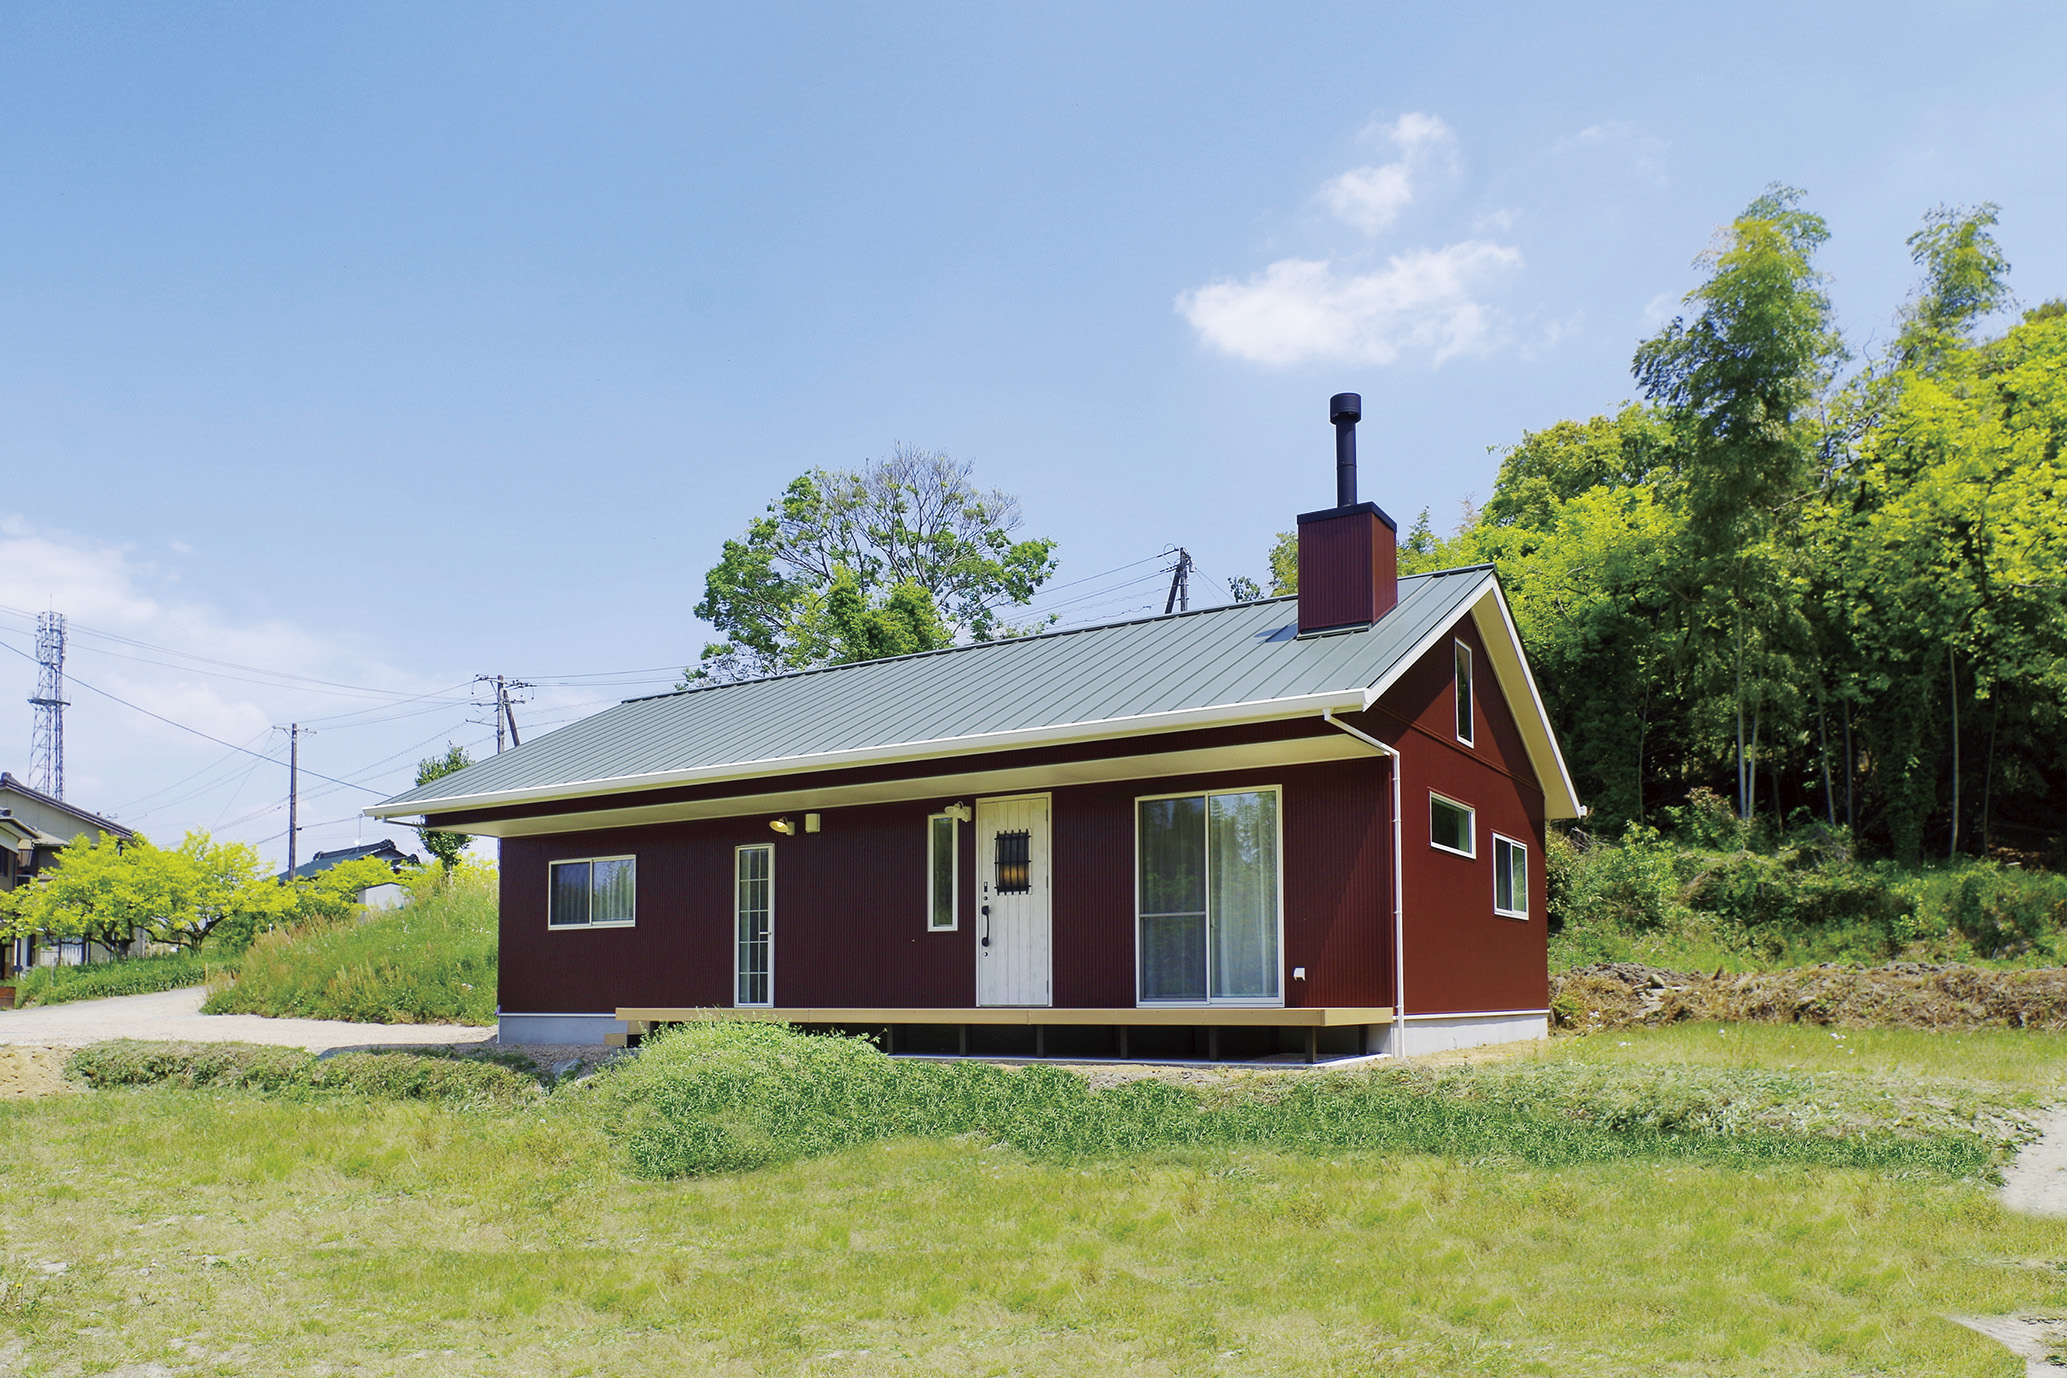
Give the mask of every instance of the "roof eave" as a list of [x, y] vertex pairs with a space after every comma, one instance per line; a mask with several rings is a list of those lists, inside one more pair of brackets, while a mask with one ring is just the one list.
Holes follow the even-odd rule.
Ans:
[[1192, 729], [1232, 726], [1316, 715], [1325, 710], [1362, 711], [1377, 697], [1373, 689], [1352, 688], [1315, 694], [1033, 728], [716, 765], [470, 795], [408, 801], [389, 801], [365, 808], [366, 816], [387, 819], [639, 792], [684, 785], [753, 780], [775, 774], [917, 762], [975, 753], [1089, 742]]

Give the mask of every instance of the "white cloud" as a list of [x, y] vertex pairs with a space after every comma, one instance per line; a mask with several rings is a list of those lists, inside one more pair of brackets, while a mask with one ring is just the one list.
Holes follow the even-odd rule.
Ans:
[[1492, 313], [1475, 295], [1481, 284], [1521, 266], [1517, 249], [1472, 239], [1437, 249], [1420, 249], [1392, 256], [1383, 268], [1368, 272], [1341, 271], [1327, 260], [1284, 259], [1244, 282], [1222, 281], [1181, 294], [1177, 307], [1207, 344], [1237, 357], [1262, 364], [1287, 365], [1313, 360], [1386, 364], [1408, 349], [1429, 352], [1436, 363], [1459, 354], [1487, 351], [1497, 338]]
[[1434, 158], [1452, 153], [1455, 138], [1445, 123], [1431, 115], [1411, 111], [1390, 124], [1375, 124], [1365, 130], [1365, 138], [1390, 144], [1402, 155], [1397, 161], [1352, 169], [1324, 184], [1318, 196], [1337, 218], [1369, 235], [1389, 227], [1415, 198], [1417, 186]]

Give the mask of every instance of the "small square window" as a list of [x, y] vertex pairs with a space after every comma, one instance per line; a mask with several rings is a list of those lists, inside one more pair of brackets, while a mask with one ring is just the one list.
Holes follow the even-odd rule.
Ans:
[[1493, 840], [1494, 902], [1495, 914], [1516, 918], [1528, 918], [1527, 848], [1522, 844], [1495, 834]]
[[561, 861], [550, 863], [549, 904], [549, 927], [627, 926], [635, 922], [635, 860], [631, 856]]
[[1471, 808], [1438, 795], [1431, 794], [1431, 844], [1437, 848], [1468, 856], [1475, 856], [1474, 812]]

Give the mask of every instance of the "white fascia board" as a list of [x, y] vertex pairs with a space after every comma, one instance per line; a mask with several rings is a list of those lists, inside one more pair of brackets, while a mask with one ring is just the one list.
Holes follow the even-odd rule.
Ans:
[[1373, 702], [1391, 688], [1431, 650], [1451, 635], [1464, 616], [1471, 615], [1485, 641], [1494, 671], [1521, 732], [1526, 749], [1545, 794], [1546, 816], [1557, 820], [1582, 816], [1576, 789], [1563, 758], [1497, 575], [1487, 570], [1484, 588], [1431, 630], [1408, 653], [1400, 657], [1370, 688]]
[[366, 816], [383, 819], [462, 811], [521, 803], [548, 802], [798, 772], [916, 762], [973, 753], [1107, 740], [1190, 729], [1233, 726], [1311, 716], [1326, 710], [1363, 711], [1375, 701], [1377, 691], [1363, 687], [1321, 693], [1066, 724], [708, 766], [372, 806], [362, 810]]
[[[1554, 820], [1582, 817], [1582, 805], [1562, 753], [1501, 586], [1495, 576], [1488, 595], [1476, 601], [1471, 609], [1511, 708], [1525, 697], [1531, 711], [1514, 715], [1545, 794], [1546, 816]], [[1497, 612], [1499, 636], [1491, 635], [1493, 614]]]

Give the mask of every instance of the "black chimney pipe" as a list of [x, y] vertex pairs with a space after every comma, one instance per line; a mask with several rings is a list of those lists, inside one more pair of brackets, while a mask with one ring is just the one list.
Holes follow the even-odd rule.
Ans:
[[1336, 429], [1337, 507], [1348, 507], [1357, 504], [1357, 471], [1355, 427], [1361, 416], [1361, 399], [1358, 393], [1341, 393], [1333, 396], [1330, 401], [1330, 418]]

